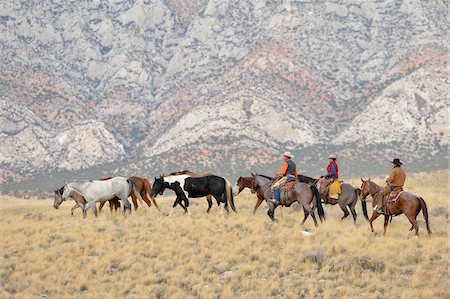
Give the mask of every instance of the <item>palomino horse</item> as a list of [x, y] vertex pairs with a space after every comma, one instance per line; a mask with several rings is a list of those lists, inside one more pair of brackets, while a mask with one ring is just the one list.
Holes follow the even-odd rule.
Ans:
[[[234, 196], [236, 196], [246, 188], [250, 189], [252, 193], [255, 193], [253, 189], [252, 188], [254, 179], [253, 176], [245, 177], [240, 176], [237, 181], [235, 185], [235, 188], [233, 188], [234, 192]], [[303, 175], [298, 175], [297, 177], [297, 181], [301, 182], [306, 183], [309, 185], [313, 185], [315, 184], [317, 180]], [[255, 215], [256, 211], [264, 200], [265, 200], [263, 196], [257, 194], [257, 201], [256, 203], [253, 211], [253, 215]], [[264, 177], [271, 180], [273, 178], [266, 176], [262, 175], [258, 175]]]
[[[233, 191], [230, 183], [225, 178], [213, 175], [195, 178], [188, 175], [172, 175], [164, 177], [162, 176], [154, 181], [152, 193], [153, 195], [162, 194], [166, 188], [172, 189], [176, 193], [177, 197], [173, 205], [173, 207], [169, 215], [172, 213], [175, 206], [179, 204], [184, 208], [186, 212], [190, 214], [188, 198], [196, 198], [203, 197], [207, 195], [211, 195], [219, 202], [224, 203], [225, 209], [228, 213], [228, 202], [235, 213], [236, 209], [234, 203]], [[187, 205], [183, 206], [182, 201]]]
[[[356, 222], [357, 214], [355, 208], [357, 202], [359, 198], [360, 190], [359, 188], [355, 188], [351, 185], [344, 182], [341, 186], [341, 193], [336, 201], [332, 202], [329, 202], [325, 199], [327, 198], [327, 194], [320, 193], [324, 202], [333, 205], [338, 204], [341, 209], [345, 214], [341, 217], [341, 221], [350, 215], [348, 208], [349, 208], [353, 217], [355, 224]], [[363, 214], [366, 220], [369, 220], [368, 215], [366, 203], [364, 200], [361, 200]], [[317, 189], [321, 191], [320, 185], [317, 185]], [[319, 184], [319, 181], [316, 183]]]
[[[161, 212], [161, 211], [154, 198], [151, 194], [151, 190], [152, 190], [150, 182], [147, 179], [135, 176], [131, 176], [130, 178], [137, 186], [139, 192], [143, 201], [149, 206], [147, 207], [151, 207], [151, 202], [153, 202], [156, 208]], [[137, 197], [133, 194], [135, 193], [131, 193], [132, 202], [135, 210], [136, 211], [138, 207], [138, 202]], [[103, 207], [106, 202], [101, 202], [99, 207], [99, 211], [100, 213]], [[106, 180], [111, 178], [106, 178], [104, 179], [99, 179], [102, 180]], [[152, 201], [150, 201], [148, 197], [150, 197]], [[118, 197], [116, 200], [119, 201]], [[111, 204], [110, 206], [110, 211], [111, 209]]]
[[73, 191], [83, 196], [87, 203], [82, 205], [83, 217], [85, 218], [89, 208], [93, 209], [95, 216], [97, 216], [96, 202], [100, 202], [110, 200], [118, 197], [123, 202], [124, 208], [123, 212], [125, 215], [126, 208], [131, 206], [127, 199], [130, 193], [134, 193], [141, 201], [142, 199], [138, 191], [135, 183], [130, 178], [120, 177], [114, 177], [110, 179], [102, 181], [97, 180], [89, 181], [76, 181], [64, 184], [62, 195], [59, 197], [55, 197], [54, 208], [58, 209], [61, 203], [69, 198]]
[[[87, 203], [84, 197], [78, 193], [74, 191], [72, 191], [68, 197], [75, 201], [75, 205], [71, 208], [71, 213], [72, 217], [74, 215], [74, 211], [76, 208], [80, 208]], [[116, 212], [120, 207], [120, 203], [118, 198], [117, 197], [113, 199], [108, 201], [109, 202], [110, 212], [112, 213], [114, 207]], [[61, 188], [57, 190], [54, 190], [54, 197], [55, 201], [59, 201], [62, 202], [62, 196], [64, 189], [64, 187]], [[101, 208], [103, 205], [106, 202], [101, 202]]]
[[[419, 227], [416, 218], [421, 209], [425, 220], [428, 234], [432, 233], [429, 226], [427, 206], [423, 198], [417, 196], [409, 192], [402, 192], [398, 197], [398, 199], [392, 202], [386, 202], [384, 210], [384, 236], [386, 233], [388, 222], [390, 217], [405, 214], [412, 225], [409, 231], [415, 230], [415, 235], [418, 236]], [[362, 183], [361, 188], [361, 197], [363, 201], [370, 194], [373, 199], [372, 204], [373, 208], [377, 205], [379, 200], [382, 200], [381, 195], [379, 194], [382, 187], [378, 185], [369, 179], [365, 181], [361, 178]], [[374, 232], [373, 224], [372, 223], [380, 214], [374, 210], [369, 221], [370, 225], [371, 231]]]
[[[195, 173], [189, 170], [185, 170], [183, 171], [173, 172], [168, 174], [164, 174], [164, 176], [179, 175], [186, 175], [197, 178], [206, 176], [215, 175], [211, 173], [207, 173], [201, 174]], [[207, 195], [206, 197], [208, 204], [207, 214], [208, 213], [209, 213], [212, 206], [212, 197], [211, 195]], [[220, 203], [218, 200], [217, 203], [218, 207], [220, 204]]]
[[314, 197], [316, 197], [315, 204], [317, 208], [319, 217], [322, 222], [325, 218], [325, 214], [321, 204], [321, 200], [320, 195], [315, 186], [311, 186], [305, 183], [299, 182], [295, 183], [290, 191], [286, 194], [282, 190], [279, 204], [275, 204], [268, 200], [272, 198], [272, 194], [271, 187], [275, 180], [276, 179], [268, 179], [267, 177], [255, 174], [252, 175], [254, 179], [252, 188], [266, 200], [269, 206], [268, 214], [272, 221], [276, 221], [274, 214], [276, 207], [280, 205], [289, 207], [292, 203], [297, 202], [303, 207], [304, 213], [304, 218], [301, 224], [304, 224], [309, 215], [311, 215], [316, 226], [318, 225], [314, 212], [314, 210], [310, 207]]

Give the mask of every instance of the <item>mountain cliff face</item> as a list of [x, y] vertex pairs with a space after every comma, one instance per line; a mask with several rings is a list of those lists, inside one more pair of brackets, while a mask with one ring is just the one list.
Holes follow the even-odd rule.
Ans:
[[246, 173], [251, 169], [271, 171], [285, 149], [293, 151], [302, 170], [318, 175], [329, 152], [336, 152], [347, 169], [385, 164], [396, 155], [412, 167], [437, 167], [446, 156], [449, 137], [448, 110], [448, 53], [447, 28], [448, 2], [444, 1], [232, 1], [200, 1], [157, 0], [153, 1], [94, 1], [83, 3], [75, 1], [6, 2], [0, 3], [0, 155], [0, 183], [7, 184], [32, 179], [40, 172], [72, 171], [105, 165], [104, 173], [139, 173], [146, 176], [181, 168], [230, 174]]

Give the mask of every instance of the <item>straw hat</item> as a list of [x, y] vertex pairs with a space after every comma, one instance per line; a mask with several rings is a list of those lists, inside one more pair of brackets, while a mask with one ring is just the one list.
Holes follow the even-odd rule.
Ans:
[[290, 153], [292, 152], [287, 151], [286, 150], [282, 156], [287, 156], [285, 157], [293, 158], [294, 156]]
[[328, 158], [331, 159], [337, 159], [337, 158], [335, 154], [330, 154]]

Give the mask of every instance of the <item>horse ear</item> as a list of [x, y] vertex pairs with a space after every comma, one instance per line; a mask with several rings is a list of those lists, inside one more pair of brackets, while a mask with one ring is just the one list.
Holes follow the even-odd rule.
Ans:
[[364, 183], [365, 182], [361, 177], [361, 181]]
[[255, 175], [252, 171], [251, 174], [252, 176], [256, 176]]

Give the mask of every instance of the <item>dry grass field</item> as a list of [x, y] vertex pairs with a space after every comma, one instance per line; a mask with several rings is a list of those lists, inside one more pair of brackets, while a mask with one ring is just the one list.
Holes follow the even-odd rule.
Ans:
[[[291, 208], [277, 209], [278, 224], [270, 223], [264, 203], [254, 217], [251, 213], [255, 202], [253, 194], [246, 192], [235, 199], [239, 214], [219, 215], [216, 205], [208, 216], [205, 212], [207, 205], [204, 199], [191, 200], [192, 217], [188, 218], [179, 207], [170, 218], [160, 214], [156, 210], [140, 205], [138, 212], [124, 217], [120, 214], [110, 216], [108, 208], [96, 219], [90, 210], [86, 219], [82, 218], [81, 211], [77, 210], [74, 217], [69, 216], [73, 202], [64, 202], [58, 211], [53, 208], [51, 200], [31, 201], [8, 199], [0, 200], [0, 298], [118, 298], [259, 298], [270, 297], [293, 298], [449, 298], [449, 245], [448, 232], [449, 170], [436, 173], [410, 175], [407, 181], [407, 189], [421, 195], [428, 204], [432, 236], [427, 236], [422, 214], [418, 215], [421, 237], [408, 236], [409, 223], [404, 216], [396, 217], [389, 226], [386, 237], [382, 236], [382, 217], [375, 221], [376, 234], [370, 233], [368, 224], [362, 216], [361, 205], [357, 205], [358, 218], [356, 226], [350, 218], [339, 221], [342, 214], [338, 206], [325, 206], [328, 220], [316, 228], [310, 218], [303, 228], [299, 227], [304, 214]], [[157, 198], [164, 213], [170, 212], [173, 196]], [[308, 237], [301, 234], [302, 228], [315, 234]], [[354, 185], [360, 186], [356, 179]]]

